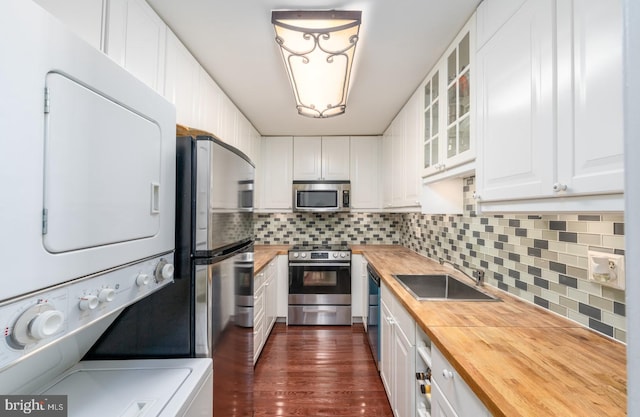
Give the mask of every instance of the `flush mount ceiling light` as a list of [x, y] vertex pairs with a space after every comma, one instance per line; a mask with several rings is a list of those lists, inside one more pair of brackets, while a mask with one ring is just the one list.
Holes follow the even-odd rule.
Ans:
[[280, 47], [283, 59], [295, 96], [298, 114], [315, 118], [326, 118], [339, 115], [345, 112], [350, 76], [361, 20], [361, 11], [272, 11], [272, 21], [276, 35], [276, 41]]

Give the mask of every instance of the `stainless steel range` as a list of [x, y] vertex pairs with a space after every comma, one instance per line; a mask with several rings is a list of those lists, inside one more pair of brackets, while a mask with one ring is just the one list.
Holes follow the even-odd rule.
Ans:
[[293, 325], [351, 325], [351, 250], [345, 245], [325, 245], [321, 246], [303, 245], [294, 247], [288, 252], [289, 262], [289, 291], [288, 324]]

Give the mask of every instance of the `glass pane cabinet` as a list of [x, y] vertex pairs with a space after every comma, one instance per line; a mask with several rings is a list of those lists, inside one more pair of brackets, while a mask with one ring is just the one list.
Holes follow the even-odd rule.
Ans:
[[[424, 98], [424, 121], [422, 177], [440, 174], [451, 168], [459, 166], [475, 159], [473, 124], [474, 119], [472, 74], [473, 68], [473, 51], [475, 51], [475, 14], [459, 33], [438, 63], [432, 70], [423, 84]], [[469, 170], [474, 169], [470, 165]]]
[[438, 144], [439, 138], [439, 108], [440, 104], [439, 95], [439, 71], [436, 71], [433, 75], [427, 82], [424, 87], [424, 147], [423, 168], [428, 168], [439, 163], [439, 148]]

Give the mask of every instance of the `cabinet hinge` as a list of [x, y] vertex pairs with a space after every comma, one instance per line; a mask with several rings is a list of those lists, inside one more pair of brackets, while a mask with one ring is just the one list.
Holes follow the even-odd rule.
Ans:
[[44, 208], [42, 214], [42, 234], [45, 235], [47, 234], [48, 230], [48, 209]]
[[50, 103], [49, 92], [48, 88], [45, 87], [44, 92], [44, 113], [47, 114], [50, 112]]

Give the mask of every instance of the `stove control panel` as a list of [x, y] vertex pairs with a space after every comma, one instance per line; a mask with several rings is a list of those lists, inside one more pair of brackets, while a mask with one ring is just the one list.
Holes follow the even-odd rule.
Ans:
[[108, 270], [102, 273], [81, 278], [44, 290], [0, 303], [0, 327], [3, 333], [0, 342], [0, 371], [15, 362], [65, 337], [75, 333], [103, 318], [117, 312], [150, 294], [173, 281], [173, 252], [160, 256]]
[[311, 251], [297, 251], [293, 250], [289, 252], [289, 261], [296, 262], [335, 262], [337, 261], [346, 262], [351, 260], [351, 251], [313, 250]]

